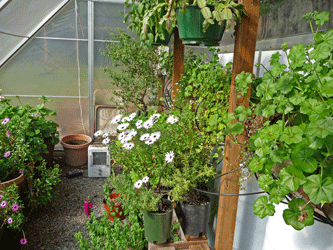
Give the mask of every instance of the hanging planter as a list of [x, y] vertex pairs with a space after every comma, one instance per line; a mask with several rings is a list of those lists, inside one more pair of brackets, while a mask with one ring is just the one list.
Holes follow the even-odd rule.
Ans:
[[[163, 45], [167, 46], [170, 40], [172, 33], [171, 34], [167, 31], [165, 29], [164, 34], [164, 40], [159, 37], [157, 38], [156, 42], [151, 43], [154, 45]], [[155, 35], [154, 36], [155, 38]]]
[[184, 233], [189, 236], [200, 237], [204, 235], [206, 235], [207, 231], [210, 207], [210, 202], [208, 197], [206, 197], [207, 201], [205, 204], [199, 205], [194, 205], [188, 204], [184, 202], [180, 203], [182, 219]]
[[83, 165], [87, 163], [88, 155], [88, 148], [92, 143], [92, 138], [86, 135], [80, 134], [76, 135], [70, 135], [66, 136], [61, 139], [61, 144], [64, 148], [65, 154], [65, 160], [67, 165], [75, 167]]
[[[198, 45], [202, 43], [206, 46], [218, 46], [224, 32], [225, 28], [225, 20], [222, 26], [217, 23], [216, 21], [211, 25], [207, 28], [206, 32], [203, 31], [202, 25], [205, 19], [200, 11], [200, 8], [196, 5], [187, 5], [184, 13], [177, 8], [177, 15], [179, 34], [180, 39], [183, 41], [183, 44], [190, 45]], [[210, 10], [213, 11], [215, 6], [209, 5]]]
[[156, 244], [161, 244], [166, 243], [169, 239], [171, 235], [172, 221], [172, 216], [173, 206], [170, 200], [163, 199], [162, 198], [163, 204], [167, 206], [168, 210], [167, 212], [156, 212], [144, 211], [143, 214], [144, 227], [145, 231], [145, 236], [148, 242]]

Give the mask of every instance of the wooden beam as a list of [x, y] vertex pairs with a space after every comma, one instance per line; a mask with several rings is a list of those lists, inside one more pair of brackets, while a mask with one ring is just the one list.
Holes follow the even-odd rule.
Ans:
[[[253, 69], [256, 41], [259, 16], [260, 0], [240, 0], [237, 2], [243, 4], [248, 16], [243, 16], [241, 24], [237, 26], [236, 30], [233, 65], [232, 76], [229, 104], [229, 112], [234, 112], [235, 108], [240, 105], [249, 106], [249, 101], [244, 98], [237, 98], [237, 94], [235, 86], [235, 77], [243, 71], [252, 73]], [[220, 196], [219, 202], [217, 224], [215, 242], [215, 250], [232, 250], [236, 220], [238, 201], [238, 196]], [[240, 147], [227, 137], [225, 143], [225, 157], [223, 164], [222, 174], [230, 171], [239, 167], [240, 162], [239, 157], [240, 151]], [[239, 171], [236, 171], [222, 178], [220, 192], [222, 194], [239, 194], [239, 189], [238, 181], [239, 179]], [[244, 136], [240, 135], [237, 139], [241, 142], [244, 141]], [[249, 96], [251, 89], [249, 85], [248, 94]]]
[[178, 85], [176, 85], [180, 79], [183, 72], [184, 52], [184, 44], [183, 46], [182, 41], [179, 37], [179, 33], [177, 27], [174, 32], [174, 49], [173, 62], [172, 81], [172, 89], [173, 87], [172, 94], [172, 100], [174, 100], [177, 94], [178, 90]]

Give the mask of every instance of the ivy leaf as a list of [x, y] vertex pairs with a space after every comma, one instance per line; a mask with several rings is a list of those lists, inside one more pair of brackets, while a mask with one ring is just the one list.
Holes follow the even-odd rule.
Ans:
[[275, 213], [275, 206], [272, 204], [270, 204], [267, 196], [260, 196], [254, 203], [254, 208], [253, 213], [261, 218], [261, 219], [266, 217], [267, 216], [273, 216]]
[[306, 202], [302, 199], [294, 198], [288, 204], [288, 209], [284, 210], [283, 213], [283, 217], [287, 225], [291, 225], [294, 229], [299, 230], [303, 229], [305, 226], [309, 226], [314, 224], [314, 218], [313, 216], [314, 212], [314, 208], [310, 205], [306, 205], [305, 207]]
[[269, 185], [273, 183], [275, 181], [267, 174], [263, 174], [262, 176], [261, 174], [258, 180], [258, 182], [259, 188], [260, 188], [265, 191], [268, 192], [270, 188], [269, 189]]
[[318, 161], [314, 158], [313, 157], [314, 150], [308, 147], [302, 147], [298, 150], [293, 151], [291, 155], [291, 159], [293, 163], [293, 165], [299, 169], [305, 172], [309, 173], [313, 173], [318, 167]]
[[279, 176], [281, 181], [281, 185], [284, 186], [288, 187], [291, 191], [295, 192], [298, 190], [299, 186], [305, 183], [306, 181], [305, 177], [303, 174], [303, 172], [298, 169], [293, 165], [289, 165], [289, 166], [284, 168], [280, 171]]
[[284, 132], [282, 132], [280, 139], [288, 144], [294, 143], [298, 143], [302, 141], [303, 130], [299, 128], [297, 127], [299, 126], [294, 126], [292, 127], [287, 127]]
[[304, 191], [307, 193], [310, 199], [314, 204], [318, 204], [321, 203], [322, 205], [327, 202], [328, 203], [329, 203], [333, 202], [333, 180], [329, 177], [322, 179], [321, 175], [312, 175], [306, 178], [306, 182], [303, 187]]

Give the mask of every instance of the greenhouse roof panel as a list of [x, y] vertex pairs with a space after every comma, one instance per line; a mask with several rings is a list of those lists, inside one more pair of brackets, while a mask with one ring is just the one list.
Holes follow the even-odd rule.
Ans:
[[9, 0], [0, 8], [0, 67], [19, 49], [49, 20], [63, 7], [71, 0]]

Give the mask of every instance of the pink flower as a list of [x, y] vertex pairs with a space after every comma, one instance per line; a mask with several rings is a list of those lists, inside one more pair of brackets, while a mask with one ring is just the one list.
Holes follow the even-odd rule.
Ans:
[[11, 151], [7, 151], [4, 155], [5, 158], [10, 156], [11, 155]]
[[[23, 174], [24, 173], [24, 169], [20, 169], [19, 172]], [[16, 162], [15, 160], [14, 162]]]
[[9, 223], [7, 224], [12, 224], [13, 220], [11, 217], [9, 217], [7, 222]]
[[19, 205], [18, 204], [14, 204], [12, 207], [12, 211], [14, 211], [14, 212], [18, 210], [19, 209]]
[[5, 208], [7, 204], [7, 200], [6, 202], [5, 200], [1, 202], [0, 207]]
[[2, 122], [1, 124], [3, 125], [7, 124], [10, 120], [9, 118], [5, 118]]
[[27, 243], [27, 239], [26, 238], [22, 238], [20, 241], [20, 242], [22, 245], [26, 245]]
[[10, 131], [7, 131], [6, 134], [7, 137], [10, 137], [11, 133], [10, 135]]

